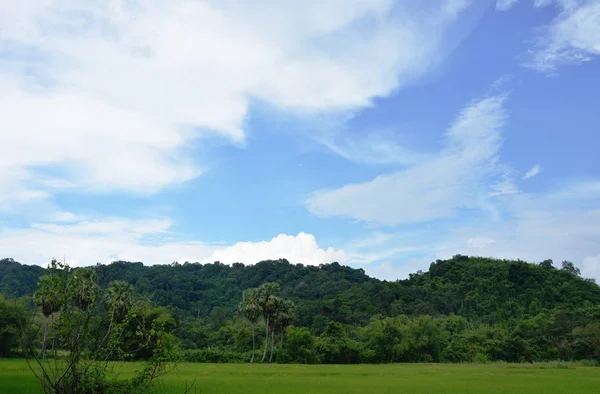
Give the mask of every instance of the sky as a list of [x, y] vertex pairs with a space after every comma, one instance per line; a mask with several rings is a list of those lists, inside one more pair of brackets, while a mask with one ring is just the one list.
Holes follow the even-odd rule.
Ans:
[[547, 259], [573, 261], [585, 277], [600, 278], [600, 0], [306, 0], [302, 1], [78, 0], [0, 0], [0, 256], [31, 264], [45, 265], [54, 257], [78, 266], [122, 260], [159, 264], [191, 262], [255, 263], [267, 259], [285, 258], [294, 263], [316, 265], [334, 262], [362, 268], [372, 276], [393, 281], [456, 254], [519, 259], [535, 263]]

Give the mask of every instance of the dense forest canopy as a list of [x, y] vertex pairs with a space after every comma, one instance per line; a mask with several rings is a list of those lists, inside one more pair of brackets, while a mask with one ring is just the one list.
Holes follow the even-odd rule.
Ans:
[[[269, 282], [277, 282], [281, 287], [283, 296], [297, 302], [302, 308], [294, 323], [307, 326], [322, 317], [347, 324], [367, 322], [372, 315], [446, 315], [451, 313], [491, 323], [517, 317], [534, 315], [543, 310], [558, 308], [570, 309], [582, 306], [586, 301], [595, 305], [600, 303], [600, 288], [592, 280], [584, 279], [566, 269], [556, 269], [549, 263], [531, 264], [520, 261], [501, 260], [457, 256], [449, 260], [439, 260], [431, 264], [429, 272], [411, 274], [408, 279], [393, 282], [383, 281], [367, 276], [363, 269], [355, 269], [334, 263], [317, 266], [294, 265], [285, 260], [265, 261], [252, 265], [234, 264], [230, 266], [217, 262], [205, 265], [194, 263], [146, 266], [139, 262], [134, 263], [118, 261], [107, 265], [98, 264], [94, 268], [102, 286], [114, 280], [122, 280], [133, 285], [138, 293], [150, 295], [155, 303], [176, 309], [180, 313], [202, 318], [208, 318], [215, 307], [219, 307], [228, 315], [234, 315], [243, 290]], [[9, 259], [0, 260], [0, 292], [9, 297], [20, 297], [34, 294], [39, 277], [46, 271], [43, 267], [24, 265]]]
[[[581, 278], [578, 270], [571, 262], [563, 262], [559, 269], [549, 260], [536, 264], [519, 261], [460, 256], [433, 262], [428, 272], [413, 273], [405, 280], [383, 281], [367, 276], [362, 269], [355, 269], [335, 263], [316, 266], [294, 265], [285, 260], [265, 261], [252, 265], [197, 264], [193, 263], [147, 266], [141, 263], [119, 262], [93, 266], [101, 287], [117, 280], [130, 283], [138, 294], [146, 295], [155, 305], [166, 307], [176, 322], [173, 331], [181, 341], [181, 348], [204, 352], [190, 357], [202, 362], [216, 357], [218, 361], [243, 360], [252, 346], [251, 323], [239, 312], [243, 292], [271, 282], [279, 286], [280, 296], [294, 304], [290, 327], [281, 331], [280, 350], [276, 356], [279, 361], [322, 362], [471, 361], [478, 357], [515, 361], [564, 358], [592, 358], [600, 355], [600, 288], [593, 280]], [[33, 294], [45, 269], [5, 259], [0, 261], [0, 291], [7, 299], [26, 298]], [[207, 349], [220, 354], [206, 356]], [[288, 341], [284, 347], [284, 330]]]

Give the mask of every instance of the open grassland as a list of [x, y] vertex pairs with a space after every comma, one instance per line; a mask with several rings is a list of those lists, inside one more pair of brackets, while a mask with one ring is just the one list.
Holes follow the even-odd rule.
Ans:
[[[376, 365], [297, 365], [199, 364], [183, 363], [165, 377], [153, 392], [162, 393], [184, 393], [187, 384], [195, 383], [191, 393], [283, 393], [287, 394], [302, 393], [517, 393], [598, 393], [600, 386], [600, 368], [583, 366], [578, 364], [559, 364], [555, 363], [528, 365], [508, 364], [473, 365], [463, 364], [398, 364]], [[0, 392], [15, 394], [40, 392], [39, 386], [29, 370], [25, 360], [0, 360]], [[118, 363], [113, 368], [124, 378], [141, 366], [135, 363]]]

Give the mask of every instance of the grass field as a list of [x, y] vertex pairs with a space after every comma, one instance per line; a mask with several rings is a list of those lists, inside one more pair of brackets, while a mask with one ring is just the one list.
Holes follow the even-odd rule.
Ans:
[[[185, 363], [180, 365], [157, 386], [155, 392], [162, 393], [183, 393], [186, 386], [196, 379], [192, 393], [283, 393], [287, 394], [304, 393], [516, 393], [600, 393], [600, 368], [569, 364], [559, 365], [555, 363], [530, 365], [496, 364], [484, 365], [416, 364], [368, 365], [296, 365], [196, 364]], [[20, 394], [41, 392], [24, 360], [6, 360], [0, 360], [0, 393]], [[135, 363], [117, 364], [116, 369], [124, 376], [132, 373], [140, 365]]]

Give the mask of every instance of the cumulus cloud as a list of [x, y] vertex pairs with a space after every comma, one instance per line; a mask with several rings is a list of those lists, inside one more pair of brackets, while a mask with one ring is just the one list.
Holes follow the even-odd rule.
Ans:
[[116, 260], [141, 261], [147, 264], [162, 264], [178, 261], [209, 263], [216, 261], [227, 263], [241, 262], [247, 264], [253, 264], [261, 260], [285, 258], [291, 262], [312, 265], [324, 264], [336, 261], [343, 263], [349, 261], [344, 251], [331, 248], [324, 249], [319, 246], [314, 236], [310, 234], [300, 233], [296, 236], [281, 234], [269, 241], [255, 242], [240, 242], [230, 246], [199, 241], [179, 240], [171, 231], [172, 221], [164, 218], [141, 220], [106, 219], [74, 221], [73, 216], [61, 213], [57, 216], [68, 219], [72, 223], [37, 223], [25, 228], [6, 228], [0, 231], [0, 249], [5, 255], [23, 263], [43, 265], [53, 257], [62, 259], [63, 257], [74, 266], [92, 265], [98, 262], [105, 263]]
[[234, 143], [244, 143], [244, 128], [251, 100], [258, 100], [284, 111], [301, 114], [336, 113], [368, 106], [374, 97], [384, 96], [420, 76], [439, 61], [445, 34], [467, 4], [464, 0], [440, 1], [407, 1], [397, 11], [390, 0], [295, 2], [211, 2], [138, 0], [130, 1], [23, 0], [18, 2], [0, 0], [0, 107], [2, 111], [2, 143], [0, 147], [0, 185], [11, 192], [0, 195], [0, 208], [14, 206], [15, 201], [42, 199], [61, 191], [153, 193], [165, 187], [193, 179], [202, 173], [202, 160], [189, 154], [190, 142], [206, 135], [219, 135]]
[[271, 259], [284, 258], [293, 263], [301, 263], [307, 265], [316, 265], [334, 262], [345, 263], [348, 261], [348, 257], [344, 251], [331, 248], [324, 249], [320, 248], [314, 236], [301, 232], [296, 236], [281, 234], [268, 241], [254, 242], [239, 242], [235, 244], [216, 251], [208, 258], [203, 260], [205, 262], [219, 261], [225, 263], [243, 262], [247, 264], [253, 264], [265, 260]]
[[392, 225], [420, 222], [436, 219], [453, 217], [459, 208], [468, 208], [477, 205], [482, 181], [495, 171], [496, 158], [501, 144], [500, 132], [505, 122], [506, 116], [503, 104], [505, 99], [504, 94], [485, 98], [475, 102], [463, 109], [454, 123], [445, 134], [445, 148], [438, 155], [409, 167], [405, 170], [379, 176], [369, 182], [350, 184], [333, 190], [317, 191], [306, 202], [307, 208], [314, 214], [325, 217], [340, 216], [377, 224]]
[[527, 173], [524, 174], [523, 179], [529, 179], [533, 177], [538, 175], [542, 170], [542, 168], [539, 164], [535, 164]]

